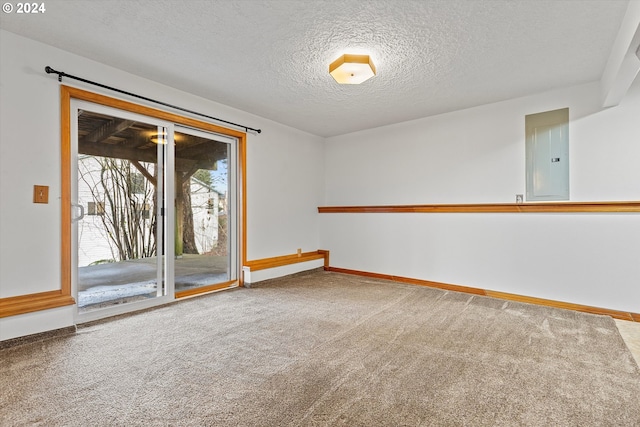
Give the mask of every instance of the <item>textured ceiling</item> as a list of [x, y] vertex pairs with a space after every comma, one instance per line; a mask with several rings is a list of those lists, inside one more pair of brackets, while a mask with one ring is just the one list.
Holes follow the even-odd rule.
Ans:
[[[297, 1], [239, 0], [181, 1], [159, 0], [118, 1], [47, 1], [45, 14], [31, 15], [1, 14], [1, 28], [162, 83], [321, 136], [332, 136], [399, 122], [600, 79], [629, 0], [481, 0]], [[328, 73], [328, 64], [343, 53], [368, 53], [373, 57], [379, 75], [360, 85], [337, 85]], [[73, 75], [75, 71], [58, 64], [59, 69]]]

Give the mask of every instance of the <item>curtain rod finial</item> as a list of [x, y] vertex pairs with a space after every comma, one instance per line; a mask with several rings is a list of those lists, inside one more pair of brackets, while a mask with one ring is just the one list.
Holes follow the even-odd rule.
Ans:
[[48, 66], [45, 67], [45, 71], [48, 75], [49, 74], [55, 73], [58, 74], [58, 81], [61, 82], [62, 80], [62, 72], [59, 72]]

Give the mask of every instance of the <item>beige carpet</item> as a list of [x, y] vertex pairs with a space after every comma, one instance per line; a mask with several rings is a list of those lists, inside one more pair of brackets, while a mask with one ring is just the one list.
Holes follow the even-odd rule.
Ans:
[[640, 372], [611, 318], [319, 271], [263, 283], [250, 289], [237, 289], [189, 300], [150, 311], [80, 327], [76, 334], [21, 344], [0, 350], [0, 426], [277, 426], [640, 426]]

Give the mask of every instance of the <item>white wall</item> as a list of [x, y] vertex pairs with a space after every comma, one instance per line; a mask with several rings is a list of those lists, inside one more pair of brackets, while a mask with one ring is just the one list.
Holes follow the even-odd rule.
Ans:
[[[154, 82], [13, 34], [0, 29], [0, 298], [60, 289], [60, 112], [59, 87], [56, 76], [43, 73], [46, 66], [190, 109], [262, 129], [261, 135], [248, 134], [247, 154], [248, 258], [253, 259], [290, 254], [301, 248], [305, 251], [319, 249], [319, 243], [316, 208], [322, 199], [323, 155], [322, 139], [285, 126]], [[70, 325], [73, 321], [73, 309], [56, 309], [43, 312], [0, 319], [0, 340]], [[33, 184], [49, 185], [49, 204], [32, 204]], [[72, 80], [64, 80], [66, 84], [97, 92], [98, 88], [79, 84]], [[109, 96], [118, 95], [102, 91]]]
[[249, 237], [247, 259], [252, 260], [296, 253], [299, 247], [304, 252], [319, 250], [319, 231], [317, 207], [321, 205], [323, 198], [323, 182], [324, 174], [322, 137], [313, 138], [302, 132], [292, 130], [288, 133], [282, 133], [264, 143], [262, 136], [256, 138], [255, 143], [249, 144], [247, 154], [248, 208], [247, 233]]
[[[566, 107], [570, 108], [570, 173], [572, 201], [640, 200], [640, 81], [636, 81], [630, 92], [618, 107], [605, 110], [599, 108], [599, 84], [589, 84], [332, 138], [325, 142], [325, 205], [365, 205], [455, 203], [512, 203], [516, 193], [525, 194], [525, 170], [524, 115]], [[640, 214], [321, 214], [321, 248], [331, 250], [331, 266], [437, 281], [614, 309], [640, 312]]]

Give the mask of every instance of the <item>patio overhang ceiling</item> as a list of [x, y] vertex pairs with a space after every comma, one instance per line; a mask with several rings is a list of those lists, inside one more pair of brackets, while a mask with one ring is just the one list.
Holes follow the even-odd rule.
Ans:
[[[80, 111], [78, 119], [78, 150], [80, 154], [130, 160], [130, 161], [155, 163], [157, 159], [157, 144], [151, 141], [150, 136], [157, 128], [144, 123], [102, 115], [86, 111]], [[180, 138], [176, 138], [175, 149], [175, 162], [177, 171], [187, 173], [200, 169], [216, 170], [216, 162], [227, 157], [227, 148], [225, 143], [215, 143], [208, 139], [180, 133]]]

